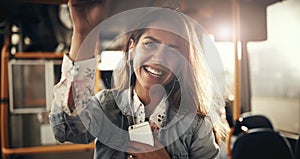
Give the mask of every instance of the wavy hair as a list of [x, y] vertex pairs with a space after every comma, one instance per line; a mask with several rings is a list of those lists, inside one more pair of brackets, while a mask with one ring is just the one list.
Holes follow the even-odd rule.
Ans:
[[168, 9], [158, 9], [147, 14], [140, 19], [132, 31], [126, 34], [127, 38], [123, 50], [125, 54], [118, 67], [114, 72], [114, 84], [114, 89], [117, 89], [121, 91], [127, 89], [135, 84], [135, 77], [134, 72], [129, 72], [133, 69], [128, 55], [130, 40], [134, 41], [134, 43], [137, 43], [146, 30], [151, 28], [148, 27], [150, 23], [161, 21], [161, 22], [170, 24], [170, 28], [166, 27], [158, 28], [154, 29], [161, 29], [176, 34], [180, 33], [180, 36], [188, 42], [187, 51], [182, 53], [182, 55], [187, 62], [183, 62], [178, 75], [164, 87], [169, 94], [168, 99], [170, 105], [178, 111], [180, 105], [187, 105], [191, 110], [195, 110], [197, 114], [204, 118], [205, 117], [210, 117], [214, 128], [213, 130], [218, 144], [225, 140], [229, 130], [228, 124], [224, 119], [224, 111], [225, 101], [223, 95], [218, 86], [214, 84], [214, 75], [210, 70], [205, 60], [205, 54], [210, 52], [204, 52], [202, 38], [204, 29], [195, 27], [196, 22], [179, 12]]

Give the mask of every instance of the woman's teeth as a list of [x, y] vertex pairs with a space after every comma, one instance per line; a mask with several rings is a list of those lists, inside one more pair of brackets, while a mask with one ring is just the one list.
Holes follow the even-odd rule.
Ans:
[[155, 69], [149, 66], [146, 66], [144, 67], [147, 72], [148, 72], [152, 75], [156, 77], [157, 77], [161, 76], [163, 72]]

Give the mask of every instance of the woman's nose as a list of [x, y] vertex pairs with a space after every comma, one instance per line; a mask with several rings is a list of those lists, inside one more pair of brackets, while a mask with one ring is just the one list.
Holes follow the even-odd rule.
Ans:
[[167, 54], [165, 53], [167, 50], [166, 46], [167, 47], [169, 47], [162, 44], [152, 53], [151, 59], [157, 62], [162, 62], [167, 59]]

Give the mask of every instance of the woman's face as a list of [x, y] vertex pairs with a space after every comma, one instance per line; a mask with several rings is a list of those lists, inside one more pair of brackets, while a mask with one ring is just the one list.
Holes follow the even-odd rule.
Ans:
[[181, 63], [184, 57], [181, 55], [187, 51], [187, 44], [183, 39], [176, 35], [172, 33], [163, 30], [155, 29], [147, 29], [140, 38], [138, 42], [135, 46], [133, 54], [133, 65], [137, 79], [137, 85], [141, 85], [144, 89], [150, 89], [153, 84], [159, 84], [164, 86], [170, 82], [179, 71], [180, 69], [180, 61]]

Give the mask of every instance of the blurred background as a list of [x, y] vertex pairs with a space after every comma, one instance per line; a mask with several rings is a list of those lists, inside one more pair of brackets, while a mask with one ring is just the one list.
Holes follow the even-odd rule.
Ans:
[[[295, 146], [300, 134], [300, 34], [300, 0], [141, 0], [108, 0], [109, 6], [107, 18], [123, 11], [139, 7], [167, 7], [179, 10], [198, 21], [206, 30], [215, 44], [223, 63], [226, 89], [224, 93], [227, 103], [227, 119], [232, 129], [240, 114], [248, 112], [264, 115], [269, 118], [276, 130], [290, 141], [291, 145]], [[82, 147], [78, 145], [56, 143], [49, 126], [48, 115], [52, 97], [51, 90], [54, 84], [58, 83], [62, 53], [68, 52], [72, 33], [72, 26], [67, 5], [67, 0], [0, 0], [0, 32], [1, 66], [1, 150], [3, 158], [64, 158], [68, 157], [77, 158], [92, 158], [93, 152], [93, 145]], [[119, 32], [124, 29], [123, 23], [127, 19], [120, 19], [119, 26], [113, 26], [102, 36], [101, 46], [108, 49], [103, 51], [99, 60], [97, 89], [110, 88], [109, 83], [112, 71], [115, 66], [115, 59], [120, 58], [121, 51], [119, 42], [108, 46], [108, 42], [115, 39]], [[238, 103], [238, 108], [234, 107], [234, 103]], [[226, 154], [219, 158], [227, 158]], [[75, 147], [67, 147], [71, 145]]]

